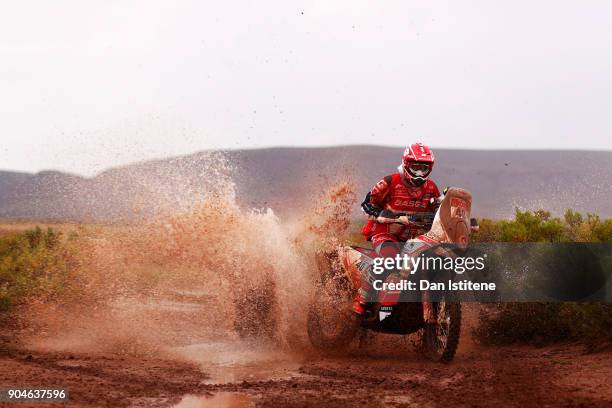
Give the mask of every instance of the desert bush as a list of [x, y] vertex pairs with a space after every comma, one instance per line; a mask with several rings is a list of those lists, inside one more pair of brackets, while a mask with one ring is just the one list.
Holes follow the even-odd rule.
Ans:
[[518, 207], [515, 211], [515, 216], [513, 220], [501, 220], [497, 221], [486, 219], [480, 220], [480, 231], [473, 236], [473, 240], [479, 242], [559, 242], [567, 240], [566, 232], [570, 230], [569, 226], [563, 219], [552, 217], [550, 212], [543, 210], [539, 210], [532, 212], [528, 210], [521, 211]]
[[[589, 303], [564, 302], [560, 303], [509, 303], [487, 304], [482, 306], [478, 325], [474, 331], [476, 338], [485, 343], [505, 344], [518, 342], [522, 343], [543, 344], [557, 341], [582, 340], [590, 344], [605, 341], [612, 341], [612, 306], [608, 303]], [[583, 215], [570, 209], [566, 211], [563, 218], [553, 218], [549, 212], [542, 210], [533, 212], [516, 209], [514, 220], [480, 220], [480, 230], [474, 237], [474, 241], [485, 242], [585, 242], [612, 243], [612, 219], [602, 220], [594, 214]], [[602, 267], [609, 271], [609, 264]]]
[[536, 211], [522, 210], [516, 208], [514, 219], [506, 220], [479, 219], [480, 231], [472, 236], [472, 240], [478, 242], [593, 242], [608, 243], [612, 242], [612, 219], [601, 220], [599, 216], [589, 213], [585, 216], [568, 208], [563, 218], [553, 217], [550, 212], [541, 209]]
[[0, 237], [0, 313], [8, 312], [31, 296], [36, 296], [42, 299], [57, 297], [71, 288], [71, 280], [73, 258], [72, 252], [61, 234], [51, 229], [43, 230], [38, 227], [19, 233], [14, 233]]

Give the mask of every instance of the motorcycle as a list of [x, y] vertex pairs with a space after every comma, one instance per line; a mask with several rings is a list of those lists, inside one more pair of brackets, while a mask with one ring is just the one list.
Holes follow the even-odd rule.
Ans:
[[[372, 266], [377, 255], [373, 249], [355, 246], [340, 247], [335, 255], [326, 257], [325, 267], [321, 268], [315, 297], [309, 306], [307, 322], [308, 336], [314, 347], [323, 351], [347, 349], [359, 332], [361, 340], [370, 331], [401, 335], [408, 335], [418, 332], [420, 340], [417, 348], [434, 361], [449, 362], [453, 359], [459, 343], [461, 324], [461, 304], [443, 293], [437, 293], [434, 300], [427, 290], [416, 291], [378, 291], [378, 298], [368, 302], [364, 316], [352, 312], [352, 301], [365, 280], [369, 284], [384, 275], [372, 275]], [[448, 188], [434, 215], [430, 230], [425, 234], [406, 242], [401, 253], [413, 257], [425, 254], [446, 257], [454, 256], [468, 245], [470, 232], [477, 230], [476, 220], [470, 217], [472, 198], [468, 191], [458, 188]], [[422, 226], [428, 223], [428, 214], [416, 216], [383, 211], [377, 218], [377, 222]], [[394, 271], [385, 276], [385, 283], [394, 283], [411, 276], [407, 271]]]

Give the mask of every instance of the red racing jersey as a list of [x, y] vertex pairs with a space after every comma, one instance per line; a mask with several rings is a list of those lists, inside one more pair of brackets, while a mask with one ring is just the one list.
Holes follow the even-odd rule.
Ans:
[[[440, 197], [440, 192], [435, 184], [432, 180], [428, 180], [421, 186], [417, 187], [407, 184], [399, 173], [395, 173], [384, 177], [372, 188], [370, 195], [370, 200], [373, 205], [379, 208], [392, 211], [396, 213], [405, 213], [409, 214], [435, 212], [437, 205], [430, 199]], [[414, 227], [397, 224], [384, 224], [376, 222], [374, 218], [371, 217], [361, 231], [369, 241], [373, 235], [384, 233], [393, 235], [400, 241], [405, 241], [426, 232], [426, 231]]]

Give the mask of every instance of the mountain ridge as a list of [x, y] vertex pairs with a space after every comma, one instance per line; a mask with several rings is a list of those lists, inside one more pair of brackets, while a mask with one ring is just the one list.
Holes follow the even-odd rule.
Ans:
[[[0, 218], [94, 221], [125, 220], [140, 216], [149, 216], [161, 210], [188, 207], [194, 199], [202, 196], [220, 174], [229, 172], [235, 185], [239, 204], [252, 208], [269, 207], [282, 216], [290, 216], [317, 200], [322, 188], [338, 181], [351, 179], [355, 184], [359, 198], [384, 175], [394, 172], [401, 159], [402, 148], [371, 145], [325, 147], [281, 147], [219, 151], [211, 150], [162, 159], [154, 159], [107, 169], [91, 177], [49, 170], [36, 173], [0, 171]], [[543, 208], [560, 215], [566, 208], [612, 217], [612, 151], [544, 150], [497, 150], [435, 149], [436, 163], [432, 176], [441, 188], [446, 185], [462, 186], [474, 194], [474, 216], [493, 218], [505, 218], [512, 215], [515, 206], [531, 209]], [[233, 170], [219, 169], [218, 155], [222, 155]]]

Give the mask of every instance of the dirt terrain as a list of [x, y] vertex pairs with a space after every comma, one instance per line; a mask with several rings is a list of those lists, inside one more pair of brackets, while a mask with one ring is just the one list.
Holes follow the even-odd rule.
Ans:
[[[409, 338], [381, 335], [371, 336], [365, 346], [343, 355], [320, 355], [310, 347], [306, 334], [306, 314], [315, 248], [331, 240], [329, 232], [346, 230], [352, 202], [345, 186], [332, 195], [326, 213], [319, 213], [298, 223], [281, 224], [273, 213], [247, 212], [222, 197], [190, 216], [173, 217], [150, 225], [104, 229], [83, 234], [76, 279], [86, 283], [82, 287], [84, 302], [75, 301], [56, 304], [39, 297], [17, 312], [14, 322], [0, 322], [0, 387], [30, 387], [63, 388], [69, 390], [70, 402], [56, 406], [95, 407], [137, 407], [354, 406], [555, 406], [612, 406], [612, 350], [586, 354], [581, 346], [565, 344], [540, 348], [524, 347], [485, 347], [474, 344], [470, 334], [475, 320], [474, 305], [466, 305], [459, 350], [451, 365], [432, 363], [415, 352]], [[257, 278], [274, 277], [276, 306], [273, 317], [278, 323], [276, 342], [244, 342], [234, 331], [235, 306], [231, 299], [247, 284], [257, 284]], [[223, 229], [212, 227], [209, 220], [214, 218]]]
[[68, 406], [113, 407], [166, 407], [329, 406], [525, 406], [609, 406], [612, 402], [612, 351], [587, 354], [579, 345], [560, 345], [541, 348], [523, 347], [486, 347], [473, 345], [466, 328], [460, 350], [454, 361], [447, 365], [432, 363], [415, 353], [408, 339], [399, 340], [393, 336], [374, 336], [364, 350], [355, 350], [346, 355], [322, 356], [306, 347], [299, 351], [280, 350], [277, 346], [239, 341], [234, 334], [196, 329], [177, 321], [178, 331], [171, 327], [164, 342], [171, 347], [145, 351], [126, 343], [114, 350], [66, 351], [59, 341], [27, 345], [18, 342], [5, 333], [0, 352], [0, 382], [3, 386], [67, 388], [71, 394]]

